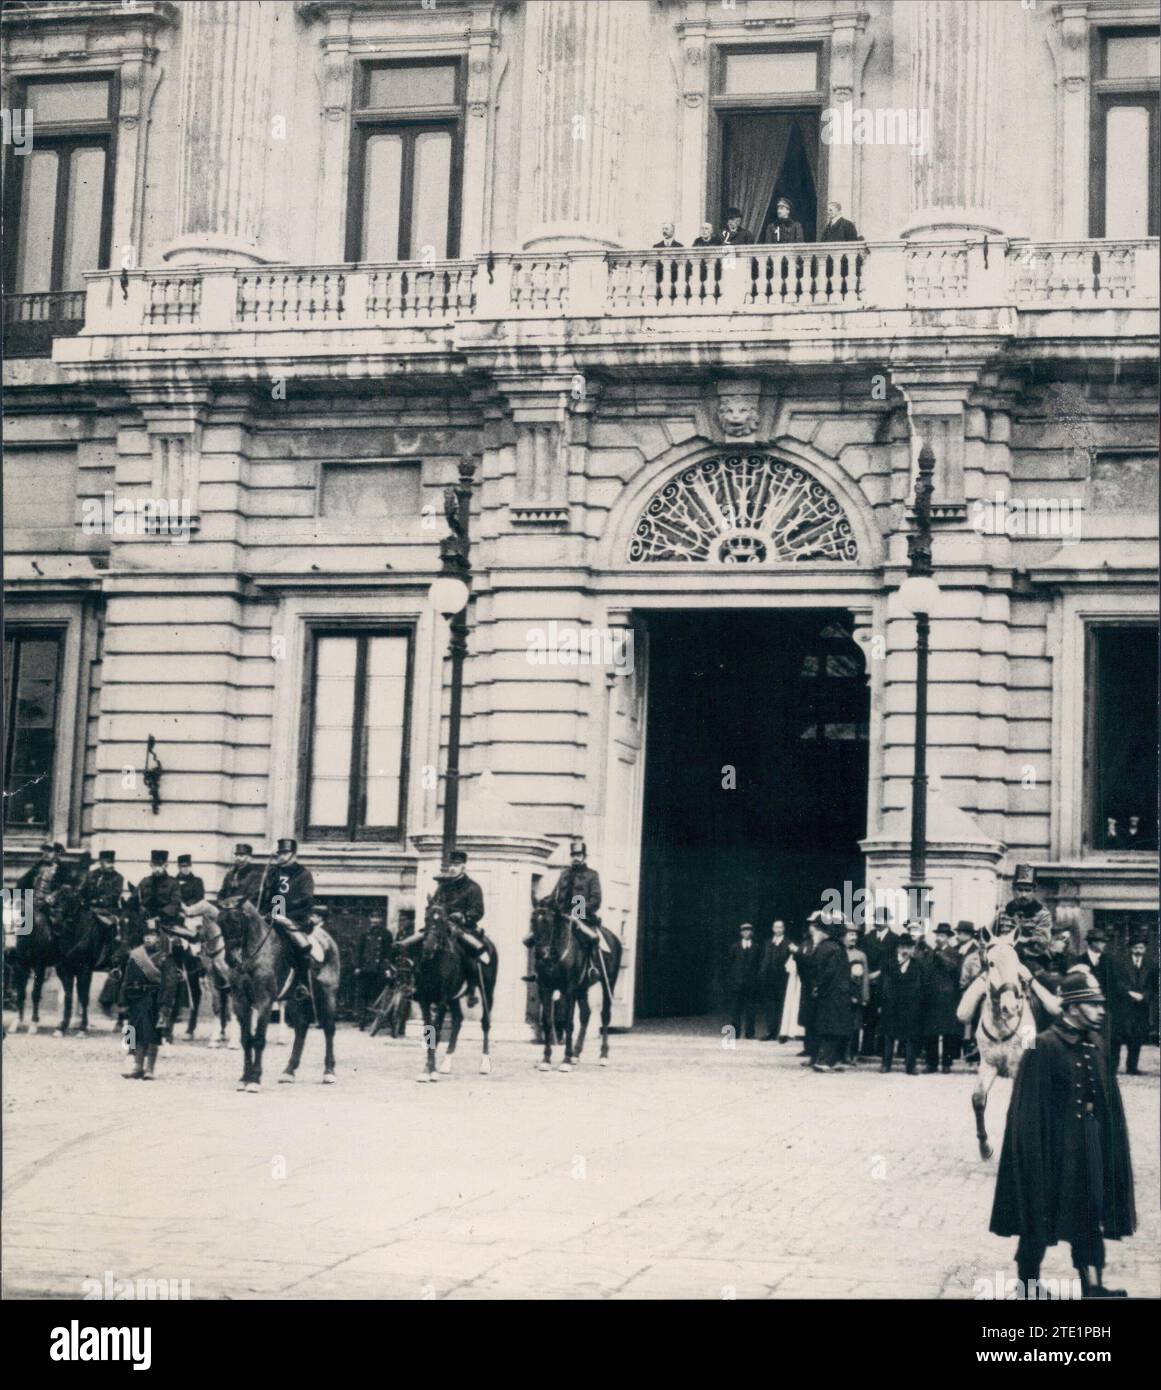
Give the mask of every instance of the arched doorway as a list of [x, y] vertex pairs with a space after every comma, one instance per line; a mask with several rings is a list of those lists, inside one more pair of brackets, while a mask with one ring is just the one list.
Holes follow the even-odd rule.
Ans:
[[869, 692], [862, 651], [852, 637], [852, 617], [843, 609], [773, 609], [732, 611], [671, 611], [647, 615], [650, 664], [635, 992], [638, 1017], [702, 1014], [722, 1007], [721, 964], [741, 922], [752, 921], [762, 942], [776, 916], [796, 935], [825, 890], [863, 887], [863, 861], [857, 844], [866, 830]]

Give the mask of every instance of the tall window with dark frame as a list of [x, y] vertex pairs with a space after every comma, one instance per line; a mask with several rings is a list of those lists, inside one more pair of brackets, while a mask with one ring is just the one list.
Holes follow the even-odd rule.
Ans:
[[9, 146], [6, 162], [6, 214], [9, 232], [4, 277], [8, 351], [15, 356], [49, 355], [52, 337], [79, 331], [84, 319], [84, 272], [108, 268], [111, 231], [117, 83], [113, 76], [87, 75], [30, 77], [17, 84], [14, 100], [23, 111], [28, 138], [23, 150]]
[[1089, 843], [1098, 850], [1142, 850], [1154, 852], [1158, 849], [1157, 798], [1158, 756], [1158, 629], [1152, 625], [1101, 625], [1090, 628], [1088, 646], [1090, 726], [1088, 732], [1089, 799], [1091, 810]]
[[462, 158], [462, 65], [458, 60], [432, 59], [428, 60], [364, 65], [357, 75], [357, 104], [354, 116], [347, 246], [348, 260], [371, 263], [416, 260], [432, 254], [437, 259], [455, 258], [459, 252], [460, 191]]
[[401, 841], [405, 830], [408, 731], [410, 714], [412, 632], [409, 628], [317, 630], [312, 633], [304, 740], [305, 768], [299, 814], [300, 834], [307, 839]]
[[744, 226], [759, 244], [768, 240], [767, 229], [775, 222], [778, 199], [790, 200], [792, 220], [801, 224], [805, 241], [814, 242], [822, 226], [826, 194], [826, 150], [821, 141], [821, 111], [824, 106], [826, 50], [821, 44], [797, 44], [774, 47], [719, 47], [714, 54], [712, 105], [714, 119], [707, 203], [709, 220], [723, 226], [727, 207], [739, 207]]
[[14, 628], [5, 633], [4, 654], [5, 800], [4, 824], [10, 831], [22, 827], [40, 830], [47, 828], [51, 820], [53, 775], [56, 746], [56, 722], [60, 691], [61, 633], [51, 630]]
[[1129, 239], [1158, 235], [1161, 218], [1161, 184], [1158, 127], [1161, 86], [1161, 31], [1156, 28], [1102, 28], [1093, 34], [1092, 71], [1090, 190], [1090, 236]]

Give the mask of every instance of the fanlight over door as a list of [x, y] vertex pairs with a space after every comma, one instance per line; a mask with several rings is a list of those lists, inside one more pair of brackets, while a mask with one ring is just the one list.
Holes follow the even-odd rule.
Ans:
[[775, 565], [802, 563], [857, 564], [858, 548], [851, 524], [838, 500], [823, 484], [795, 464], [765, 453], [715, 456], [688, 467], [653, 494], [634, 531], [627, 556], [632, 563], [676, 562]]

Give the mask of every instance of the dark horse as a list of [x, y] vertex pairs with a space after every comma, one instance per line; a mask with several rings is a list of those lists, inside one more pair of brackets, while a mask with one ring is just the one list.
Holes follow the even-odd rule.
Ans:
[[[553, 1045], [558, 1041], [557, 1018], [563, 1014], [565, 1056], [559, 1070], [569, 1072], [581, 1056], [591, 1014], [588, 994], [594, 984], [600, 984], [602, 992], [600, 1065], [608, 1065], [608, 1034], [614, 992], [622, 960], [622, 942], [605, 926], [594, 927], [608, 951], [595, 951], [589, 956], [577, 941], [571, 918], [550, 904], [534, 903], [531, 924], [535, 970], [540, 1004], [544, 1054], [538, 1070], [551, 1070]], [[580, 1032], [573, 1047], [574, 1008], [580, 1012]]]
[[46, 905], [37, 904], [26, 909], [32, 915], [26, 932], [23, 921], [19, 923], [14, 946], [8, 954], [8, 963], [12, 977], [18, 1012], [17, 1028], [23, 1026], [26, 995], [29, 980], [32, 980], [30, 1033], [37, 1033], [39, 1026], [39, 1009], [45, 977], [57, 959], [57, 947], [52, 918], [52, 908]]
[[[233, 965], [230, 974], [230, 993], [240, 1028], [245, 1068], [236, 1089], [253, 1093], [261, 1090], [263, 1054], [270, 1014], [276, 1001], [281, 997], [293, 972], [293, 948], [271, 922], [262, 917], [251, 902], [244, 901], [237, 913], [223, 915], [222, 924]], [[306, 1031], [315, 1014], [326, 1038], [324, 1082], [335, 1081], [333, 1044], [339, 976], [338, 950], [328, 933], [315, 929], [326, 950], [320, 971], [312, 976], [313, 1003], [293, 1001], [287, 1015], [295, 1030], [295, 1042], [283, 1080], [293, 1080], [302, 1052]]]
[[426, 1050], [425, 1070], [416, 1078], [421, 1082], [437, 1080], [436, 1053], [445, 1015], [451, 1012], [451, 1029], [446, 1054], [438, 1069], [439, 1074], [449, 1075], [463, 1017], [459, 999], [468, 992], [473, 979], [481, 998], [483, 1046], [479, 1073], [490, 1074], [490, 1028], [499, 959], [494, 943], [481, 933], [488, 958], [487, 964], [479, 964], [466, 955], [457, 942], [446, 911], [437, 904], [429, 902], [426, 909], [424, 930], [400, 944], [410, 951], [418, 947], [418, 955], [414, 957], [413, 996], [420, 1006]]
[[56, 948], [55, 968], [62, 987], [62, 1019], [53, 1036], [66, 1036], [71, 1024], [74, 988], [80, 1018], [77, 1031], [82, 1034], [87, 1033], [89, 1001], [92, 977], [103, 955], [109, 927], [105, 918], [82, 906], [77, 889], [70, 884], [57, 890], [51, 910], [51, 919]]

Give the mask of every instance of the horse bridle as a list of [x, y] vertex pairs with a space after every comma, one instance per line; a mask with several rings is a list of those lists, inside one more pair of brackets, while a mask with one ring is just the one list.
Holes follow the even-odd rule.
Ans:
[[[985, 957], [985, 979], [989, 1000], [995, 1002], [993, 1012], [1002, 1011], [1002, 1002], [1004, 994], [1009, 991], [1018, 995], [1023, 1001], [1027, 1001], [1029, 994], [1027, 986], [1022, 982], [1002, 984], [996, 989], [987, 979], [987, 967], [989, 963]], [[990, 1040], [1000, 1043], [1006, 1042], [1015, 1036], [1020, 1026], [1019, 1016], [1011, 1029], [1003, 1035], [995, 1035], [987, 1029], [987, 1013], [981, 1016], [980, 1025]]]

